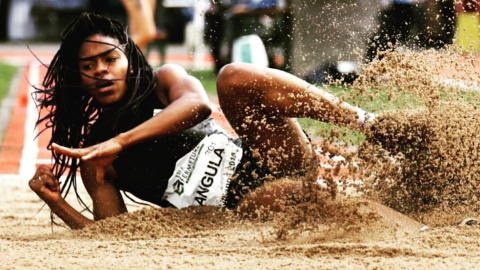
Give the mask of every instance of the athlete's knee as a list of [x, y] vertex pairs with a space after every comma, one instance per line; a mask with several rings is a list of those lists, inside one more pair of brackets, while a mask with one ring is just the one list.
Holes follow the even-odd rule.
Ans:
[[237, 88], [239, 73], [241, 72], [241, 68], [238, 63], [232, 63], [224, 66], [219, 72], [217, 79], [217, 91], [225, 93], [231, 92], [233, 90]]
[[257, 69], [254, 65], [242, 63], [231, 63], [224, 66], [220, 71], [217, 78], [217, 92], [225, 94], [232, 93], [245, 87], [249, 84], [252, 78], [258, 73]]

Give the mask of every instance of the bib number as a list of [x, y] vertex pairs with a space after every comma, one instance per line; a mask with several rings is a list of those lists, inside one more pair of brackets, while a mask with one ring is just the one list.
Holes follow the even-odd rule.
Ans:
[[223, 206], [223, 198], [227, 191], [231, 179], [242, 157], [242, 149], [238, 146], [225, 134], [212, 134], [207, 136], [191, 151], [186, 155], [177, 161], [174, 173], [169, 180], [167, 188], [164, 194], [164, 199], [168, 201], [177, 208], [182, 208], [194, 205], [206, 205]]

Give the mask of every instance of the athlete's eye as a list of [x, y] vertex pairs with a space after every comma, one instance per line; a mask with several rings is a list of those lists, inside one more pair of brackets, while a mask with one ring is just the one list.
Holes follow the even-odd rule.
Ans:
[[117, 58], [113, 57], [109, 57], [108, 59], [107, 57], [107, 62], [112, 62], [116, 61]]
[[83, 71], [84, 70], [85, 71], [90, 70], [94, 67], [93, 66], [92, 64], [86, 64], [81, 67]]

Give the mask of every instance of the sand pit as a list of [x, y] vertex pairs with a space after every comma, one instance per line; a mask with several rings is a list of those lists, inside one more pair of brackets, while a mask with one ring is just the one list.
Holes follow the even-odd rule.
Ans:
[[[316, 189], [307, 196], [292, 196], [295, 203], [280, 203], [276, 212], [260, 209], [248, 218], [220, 208], [200, 207], [177, 210], [138, 205], [126, 199], [130, 213], [102, 221], [77, 232], [50, 223], [50, 211], [28, 187], [27, 180], [5, 175], [0, 178], [0, 269], [280, 269], [477, 269], [480, 262], [480, 226], [457, 226], [466, 217], [478, 218], [476, 184], [476, 142], [479, 135], [474, 128], [480, 117], [476, 109], [462, 104], [465, 100], [446, 98], [448, 110], [434, 109], [440, 97], [449, 97], [445, 80], [433, 80], [442, 73], [439, 66], [433, 64], [447, 56], [427, 52], [417, 54], [390, 54], [382, 63], [374, 62], [356, 86], [363, 95], [368, 87], [389, 88], [393, 100], [404, 91], [410, 91], [431, 109], [426, 113], [420, 109], [391, 115], [399, 124], [387, 133], [393, 136], [382, 138], [393, 138], [387, 153], [374, 149], [378, 155], [359, 163], [362, 170], [351, 168], [351, 173], [365, 181], [361, 196], [347, 196], [341, 192], [333, 200], [328, 192]], [[422, 161], [420, 149], [436, 155], [441, 163], [434, 163], [438, 171], [426, 175], [428, 179], [443, 187], [442, 193], [422, 184], [410, 186], [406, 193], [394, 196], [386, 188], [376, 188], [387, 179], [372, 169], [391, 154], [408, 153], [410, 148], [399, 148], [406, 142], [420, 155], [413, 155], [411, 159], [395, 159], [403, 166], [413, 164], [408, 162]], [[405, 177], [390, 167], [382, 172], [400, 184]], [[472, 82], [468, 87], [475, 87], [477, 80], [474, 73], [464, 73], [462, 80]], [[470, 168], [449, 157], [473, 160]], [[378, 132], [392, 127], [385, 120], [376, 126]], [[71, 193], [67, 200], [78, 209], [82, 209]], [[405, 215], [379, 204], [375, 200], [390, 205], [405, 213]], [[433, 161], [428, 160], [413, 171], [418, 173]], [[420, 200], [430, 194], [437, 205]], [[83, 199], [90, 205], [84, 187], [79, 187]], [[452, 166], [442, 162], [441, 158], [456, 162], [460, 166]], [[425, 178], [415, 178], [412, 183], [419, 184]], [[453, 173], [462, 179], [444, 177]], [[447, 54], [449, 61], [459, 55]], [[412, 138], [431, 138], [419, 142]], [[417, 64], [412, 59], [428, 61]], [[431, 121], [445, 118], [449, 121]], [[467, 184], [458, 188], [458, 182]], [[456, 127], [447, 132], [449, 125]], [[428, 127], [422, 130], [411, 127]], [[460, 63], [457, 58], [450, 63]], [[423, 205], [430, 206], [418, 211]]]
[[57, 226], [51, 226], [48, 209], [43, 209], [36, 215], [42, 204], [29, 189], [25, 179], [1, 179], [0, 214], [0, 262], [3, 269], [183, 269], [187, 267], [198, 269], [417, 269], [456, 269], [475, 268], [480, 262], [480, 249], [477, 242], [480, 235], [480, 227], [443, 226], [431, 228], [425, 231], [410, 228], [406, 230], [396, 228], [391, 224], [402, 221], [392, 216], [383, 217], [369, 210], [369, 203], [343, 200], [328, 206], [338, 214], [298, 223], [289, 236], [278, 239], [281, 215], [264, 220], [240, 219], [229, 212], [215, 208], [201, 208], [181, 210], [129, 207], [136, 212], [101, 222], [81, 231], [70, 231]]

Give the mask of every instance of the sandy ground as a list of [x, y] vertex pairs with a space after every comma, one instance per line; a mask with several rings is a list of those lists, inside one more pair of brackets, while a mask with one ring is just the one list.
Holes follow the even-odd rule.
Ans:
[[[260, 213], [261, 217], [252, 219], [240, 218], [228, 211], [209, 207], [198, 207], [181, 210], [144, 207], [128, 201], [130, 213], [99, 222], [80, 231], [72, 231], [63, 227], [51, 224], [50, 212], [28, 187], [27, 180], [12, 176], [0, 176], [0, 269], [214, 269], [457, 269], [477, 269], [480, 262], [480, 226], [458, 226], [457, 223], [469, 215], [458, 212], [438, 212], [421, 218], [429, 228], [422, 230], [425, 225], [372, 202], [356, 197], [339, 197], [336, 201], [319, 204], [300, 204], [296, 207], [286, 207], [284, 212], [270, 214]], [[377, 76], [379, 68], [375, 68], [372, 78], [379, 77], [379, 82], [389, 82], [396, 87], [411, 81], [402, 76], [411, 76], [414, 62], [420, 66], [414, 75], [422, 74], [412, 85], [404, 85], [407, 90], [416, 90], [422, 94], [430, 94], [425, 89], [436, 89], [439, 85], [418, 85], [418, 81], [425, 81], [441, 69], [432, 64], [428, 65], [404, 56], [393, 59], [392, 72]], [[478, 81], [470, 78], [465, 79], [465, 72], [454, 72], [463, 75], [457, 82], [475, 82], [463, 88], [476, 86]], [[468, 191], [464, 204], [480, 205]], [[68, 198], [70, 203], [80, 209], [73, 193]], [[85, 190], [80, 190], [83, 199], [89, 204]], [[462, 171], [468, 172], [473, 171], [462, 167]], [[431, 67], [432, 71], [427, 73], [426, 67]], [[405, 65], [405, 73], [399, 71]]]
[[[198, 208], [184, 211], [144, 208], [129, 203], [131, 211], [136, 211], [125, 219], [107, 220], [103, 225], [80, 231], [72, 231], [50, 223], [49, 210], [42, 207], [42, 203], [28, 187], [26, 179], [16, 179], [12, 177], [2, 177], [0, 181], [0, 269], [7, 269], [216, 269], [428, 269], [476, 269], [480, 261], [479, 226], [437, 226], [424, 231], [410, 228], [395, 227], [390, 219], [380, 218], [373, 224], [348, 233], [342, 230], [330, 230], [336, 225], [323, 220], [318, 220], [319, 229], [293, 234], [285, 239], [278, 239], [276, 228], [279, 224], [269, 220], [250, 220], [234, 218], [231, 213], [211, 208]], [[71, 203], [75, 203], [75, 197], [71, 196]]]

